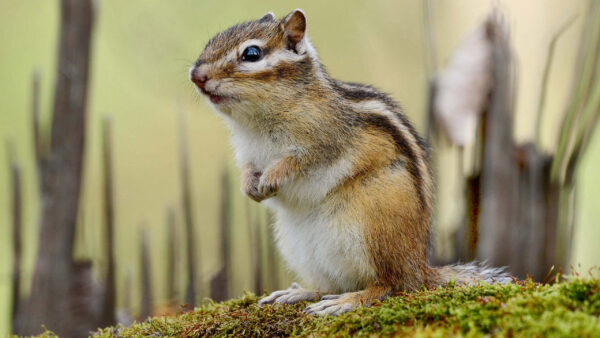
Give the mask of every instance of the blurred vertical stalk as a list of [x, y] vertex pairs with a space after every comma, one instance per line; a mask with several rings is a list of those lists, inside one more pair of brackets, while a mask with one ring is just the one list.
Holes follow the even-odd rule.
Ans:
[[271, 212], [267, 212], [266, 220], [264, 225], [267, 230], [267, 260], [270, 271], [266, 272], [270, 278], [269, 282], [271, 290], [276, 290], [280, 289], [279, 268], [279, 262], [277, 249], [275, 246], [275, 237], [273, 233], [273, 227], [271, 226], [274, 222], [274, 216]]
[[597, 80], [600, 75], [600, 2], [591, 0], [587, 14], [581, 41], [575, 74], [574, 88], [561, 127], [557, 149], [552, 167], [552, 179], [561, 183], [570, 181], [573, 174], [577, 161], [589, 142], [589, 138], [594, 130], [600, 111], [600, 81]]
[[[75, 293], [76, 287], [84, 283], [80, 278], [88, 278], [92, 275], [82, 270], [92, 268], [88, 265], [75, 266], [72, 257], [81, 185], [85, 132], [87, 89], [92, 29], [94, 19], [92, 0], [61, 0], [61, 21], [58, 51], [58, 62], [48, 157], [41, 173], [42, 214], [40, 229], [40, 241], [30, 296], [25, 305], [18, 309], [16, 324], [16, 332], [22, 335], [32, 335], [40, 332], [42, 322], [61, 336], [85, 336], [97, 323], [90, 317], [83, 318], [87, 313], [75, 311], [72, 306], [81, 295]], [[39, 133], [34, 132], [34, 137], [38, 137]]]
[[211, 278], [210, 285], [210, 290], [211, 298], [216, 301], [221, 301], [226, 300], [230, 297], [231, 271], [231, 258], [232, 254], [231, 249], [231, 215], [232, 213], [230, 191], [229, 172], [226, 167], [222, 170], [221, 185], [220, 231], [220, 253], [222, 265], [221, 269]]
[[535, 139], [536, 146], [541, 149], [542, 118], [545, 106], [550, 72], [554, 56], [556, 45], [561, 36], [572, 24], [575, 20], [577, 16], [574, 16], [565, 22], [553, 36], [549, 45], [547, 56], [542, 79], [540, 95], [538, 106], [538, 111], [536, 115], [534, 140]]
[[105, 289], [103, 309], [99, 323], [103, 326], [113, 325], [115, 321], [115, 296], [116, 292], [115, 283], [115, 265], [114, 232], [114, 214], [113, 171], [113, 157], [111, 143], [112, 135], [111, 122], [108, 117], [104, 119], [102, 126], [103, 150], [103, 168], [104, 184], [103, 188], [104, 206], [106, 258], [107, 265], [106, 270]]
[[139, 318], [144, 320], [152, 315], [152, 297], [151, 264], [151, 260], [149, 248], [150, 246], [148, 232], [147, 228], [142, 224], [140, 240], [141, 275], [140, 273], [141, 285], [141, 301]]
[[130, 325], [133, 321], [131, 314], [132, 304], [131, 298], [131, 294], [132, 274], [130, 269], [127, 269], [125, 272], [122, 295], [122, 305], [116, 313], [116, 319], [118, 323], [126, 326]]
[[498, 266], [508, 266], [510, 271], [519, 278], [531, 276], [540, 281], [547, 275], [553, 265], [559, 265], [562, 260], [556, 261], [554, 239], [557, 235], [556, 219], [554, 215], [559, 195], [558, 187], [550, 182], [549, 174], [552, 157], [541, 152], [535, 143], [518, 144], [513, 140], [514, 120], [514, 95], [516, 74], [514, 67], [507, 28], [495, 17], [495, 28], [491, 36], [493, 85], [489, 104], [482, 117], [482, 133], [478, 141], [481, 145], [481, 166], [478, 185], [479, 193], [470, 196], [479, 199], [468, 204], [477, 206], [478, 211], [477, 224], [469, 230], [477, 233], [476, 258], [482, 260], [489, 260], [490, 264]]
[[166, 224], [167, 226], [167, 270], [166, 281], [168, 302], [173, 303], [177, 301], [177, 275], [178, 270], [177, 267], [179, 242], [177, 234], [177, 225], [174, 208], [168, 208]]
[[427, 79], [430, 79], [427, 90], [429, 91], [428, 100], [427, 104], [428, 108], [426, 118], [426, 122], [425, 139], [430, 142], [432, 141], [432, 137], [436, 132], [433, 130], [436, 128], [435, 123], [435, 116], [433, 113], [433, 102], [432, 98], [435, 97], [435, 81], [431, 80], [437, 71], [438, 61], [436, 45], [435, 34], [433, 27], [432, 9], [430, 0], [423, 0], [422, 3], [423, 23], [423, 27], [425, 38], [425, 55], [427, 56], [426, 69], [426, 73]]
[[246, 220], [250, 241], [250, 259], [253, 272], [253, 288], [256, 295], [262, 294], [264, 290], [263, 275], [262, 253], [263, 245], [261, 229], [258, 216], [258, 211], [252, 206], [249, 198], [245, 198]]
[[[13, 332], [19, 330], [19, 326], [17, 322], [21, 303], [20, 294], [21, 281], [22, 251], [22, 239], [21, 235], [22, 223], [21, 184], [21, 176], [20, 169], [15, 162], [14, 151], [9, 144], [8, 149], [12, 188], [13, 214], [13, 243], [14, 247], [13, 270], [13, 287], [12, 294], [13, 298], [12, 309], [12, 322]], [[31, 116], [35, 161], [37, 170], [38, 182], [38, 187], [42, 186], [42, 176], [43, 166], [45, 162], [42, 149], [43, 145], [40, 134], [40, 124], [39, 120], [40, 112], [40, 74], [38, 70], [34, 70], [32, 77]]]
[[548, 271], [555, 273], [568, 268], [574, 229], [575, 206], [574, 179], [575, 170], [600, 117], [600, 82], [596, 80], [600, 75], [600, 1], [591, 1], [586, 17], [575, 74], [572, 94], [567, 106], [555, 155], [545, 154], [541, 149], [541, 130], [547, 85], [555, 47], [559, 37], [573, 21], [574, 17], [561, 26], [553, 36], [549, 46], [536, 118], [535, 142], [517, 144], [513, 138], [513, 124], [515, 78], [508, 32], [497, 12], [488, 19], [486, 34], [491, 52], [491, 65], [492, 85], [488, 103], [481, 111], [480, 131], [475, 146], [477, 156], [481, 151], [481, 166], [472, 177], [466, 177], [467, 195], [467, 224], [458, 232], [456, 247], [460, 259], [471, 259], [475, 247], [475, 259], [488, 260], [492, 265], [507, 265], [512, 273], [519, 278], [530, 276], [539, 281], [549, 275]]
[[13, 327], [20, 304], [21, 271], [22, 261], [22, 239], [21, 235], [22, 223], [22, 205], [21, 170], [17, 164], [14, 155], [14, 150], [10, 143], [7, 147], [9, 156], [9, 160], [11, 183], [12, 217], [13, 255], [12, 288], [12, 305], [11, 318], [13, 321]]
[[192, 203], [192, 187], [190, 175], [189, 154], [187, 143], [187, 132], [185, 118], [182, 112], [180, 116], [179, 131], [179, 144], [180, 162], [184, 223], [185, 237], [187, 241], [186, 245], [187, 251], [187, 276], [186, 295], [185, 299], [186, 303], [193, 307], [196, 303], [197, 294], [196, 283], [196, 268], [199, 267], [198, 262], [196, 248], [195, 226]]
[[38, 185], [41, 189], [43, 183], [42, 178], [46, 159], [44, 155], [45, 153], [45, 147], [47, 142], [44, 142], [41, 137], [40, 126], [40, 80], [41, 76], [39, 70], [34, 70], [32, 78], [32, 94], [31, 109], [32, 127], [33, 139], [35, 162], [37, 167]]
[[516, 179], [518, 175], [516, 165], [512, 157], [513, 109], [513, 76], [515, 76], [507, 32], [499, 20], [498, 14], [494, 14], [488, 24], [488, 37], [490, 41], [492, 52], [492, 70], [493, 86], [488, 110], [484, 115], [485, 125], [483, 141], [483, 152], [481, 186], [481, 205], [479, 220], [477, 258], [482, 259], [489, 259], [492, 264], [509, 265], [512, 249], [509, 245], [512, 233], [513, 218], [515, 207], [515, 199], [518, 189]]
[[600, 56], [600, 1], [591, 0], [584, 25], [584, 29], [580, 43], [579, 52], [573, 85], [573, 91], [562, 123], [556, 152], [551, 171], [551, 179], [562, 187], [559, 200], [558, 231], [559, 235], [556, 239], [556, 256], [564, 259], [563, 268], [567, 268], [571, 251], [575, 220], [575, 187], [574, 176], [578, 165], [589, 144], [591, 137], [597, 126], [600, 115]]
[[423, 27], [425, 38], [425, 44], [426, 50], [425, 55], [427, 56], [426, 69], [428, 79], [432, 77], [437, 71], [438, 59], [437, 54], [435, 34], [434, 32], [433, 25], [431, 2], [430, 0], [423, 0], [422, 3], [423, 23]]

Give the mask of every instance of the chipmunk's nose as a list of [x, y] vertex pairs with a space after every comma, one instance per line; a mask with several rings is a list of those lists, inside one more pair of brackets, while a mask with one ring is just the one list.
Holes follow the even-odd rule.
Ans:
[[208, 77], [206, 73], [201, 71], [198, 68], [194, 68], [190, 73], [190, 80], [197, 85], [200, 89], [204, 89], [205, 85], [205, 84], [208, 80]]

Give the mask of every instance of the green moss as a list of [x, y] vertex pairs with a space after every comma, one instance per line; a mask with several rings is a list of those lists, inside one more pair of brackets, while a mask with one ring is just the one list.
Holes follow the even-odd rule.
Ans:
[[336, 336], [357, 335], [361, 336], [378, 335], [402, 335], [435, 337], [496, 335], [503, 336], [600, 336], [600, 279], [573, 278], [553, 285], [542, 285], [527, 281], [509, 285], [482, 285], [475, 287], [451, 287], [407, 293], [400, 293], [368, 308], [363, 308], [335, 317], [316, 317], [304, 314], [302, 310], [308, 303], [303, 303], [291, 306], [266, 306], [259, 309], [256, 303], [257, 297], [249, 293], [240, 298], [221, 303], [212, 303], [175, 316], [151, 318], [141, 323], [136, 323], [129, 327], [118, 326], [99, 330], [96, 335], [102, 337], [125, 337], [154, 335], [167, 336], [271, 336], [291, 335]]

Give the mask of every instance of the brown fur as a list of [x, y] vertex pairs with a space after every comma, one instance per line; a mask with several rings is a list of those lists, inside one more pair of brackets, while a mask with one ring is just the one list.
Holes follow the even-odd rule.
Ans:
[[[343, 149], [350, 148], [356, 153], [355, 174], [331, 194], [331, 198], [346, 198], [348, 208], [364, 226], [363, 232], [378, 279], [373, 283], [389, 288], [407, 290], [430, 284], [427, 279], [430, 273], [426, 261], [427, 235], [429, 231], [431, 199], [430, 190], [424, 182], [429, 174], [426, 149], [419, 146], [422, 142], [405, 118], [401, 119], [411, 134], [407, 135], [382, 114], [361, 111], [359, 103], [368, 100], [379, 100], [396, 115], [403, 116], [397, 105], [388, 97], [369, 87], [330, 80], [321, 66], [307, 56], [297, 63], [283, 62], [261, 72], [249, 73], [236, 73], [234, 63], [213, 70], [212, 76], [217, 79], [226, 78], [242, 81], [251, 81], [256, 86], [274, 84], [278, 94], [289, 88], [288, 94], [299, 93], [283, 105], [283, 110], [271, 112], [265, 116], [255, 116], [255, 123], [266, 133], [292, 140], [302, 145], [308, 152], [286, 157], [263, 173], [264, 182], [262, 199], [277, 193], [279, 186], [292, 177], [323, 163], [332, 162], [344, 153]], [[296, 42], [299, 37], [283, 30], [282, 25], [272, 22], [251, 22], [232, 27], [211, 40], [199, 60], [198, 64], [217, 60], [248, 39], [259, 38], [268, 40], [266, 53], [285, 47], [289, 36]], [[248, 193], [256, 184], [255, 175], [245, 170], [244, 185]], [[324, 75], [325, 81], [316, 81], [318, 74]]]
[[[345, 156], [352, 156], [352, 173], [328, 194], [325, 203], [330, 203], [334, 211], [358, 222], [376, 278], [367, 282], [365, 290], [345, 294], [330, 303], [336, 306], [341, 304], [368, 305], [395, 290], [414, 290], [422, 286], [429, 287], [446, 283], [452, 275], [466, 280], [466, 274], [450, 267], [436, 270], [428, 265], [427, 256], [432, 214], [432, 180], [427, 146], [417, 133], [396, 103], [388, 96], [369, 86], [335, 80], [328, 75], [316, 57], [308, 52], [305, 42], [306, 20], [302, 12], [294, 11], [278, 22], [269, 14], [258, 20], [237, 25], [215, 36], [208, 44], [196, 63], [196, 67], [203, 66], [208, 77], [223, 80], [221, 89], [226, 88], [234, 99], [239, 98], [261, 107], [242, 114], [233, 109], [221, 109], [254, 133], [270, 138], [275, 143], [294, 145], [294, 150], [260, 173], [250, 163], [243, 171], [242, 185], [244, 192], [257, 201], [276, 195], [281, 187], [288, 181], [311, 172], [315, 168], [327, 166]], [[299, 57], [285, 59], [254, 72], [241, 71], [243, 64], [239, 59], [238, 46], [249, 39], [259, 39], [265, 41], [262, 51], [265, 58], [275, 52], [296, 53]], [[237, 51], [236, 59], [224, 59], [231, 51]], [[307, 291], [306, 295], [296, 299], [306, 299], [314, 294]], [[297, 295], [305, 291], [297, 288], [292, 288]]]

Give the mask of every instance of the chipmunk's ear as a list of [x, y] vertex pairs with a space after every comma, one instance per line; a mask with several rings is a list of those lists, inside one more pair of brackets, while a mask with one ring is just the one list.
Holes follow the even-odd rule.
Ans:
[[271, 12], [269, 12], [267, 13], [259, 19], [258, 18], [258, 22], [262, 23], [265, 22], [274, 22], [275, 20], [275, 15]]
[[282, 24], [288, 48], [298, 52], [297, 46], [303, 39], [305, 35], [306, 27], [306, 18], [304, 13], [301, 9], [296, 9], [289, 14], [282, 20]]

